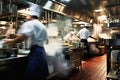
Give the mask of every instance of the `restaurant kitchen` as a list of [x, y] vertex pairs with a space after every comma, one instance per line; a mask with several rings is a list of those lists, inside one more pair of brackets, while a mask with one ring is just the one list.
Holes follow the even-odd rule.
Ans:
[[[84, 54], [98, 56], [106, 53], [106, 45], [108, 49], [108, 46], [109, 40], [114, 39], [119, 39], [120, 34], [119, 36], [120, 28], [119, 30], [120, 24], [120, 1], [118, 0], [99, 0], [101, 1], [96, 0], [90, 1], [92, 0], [81, 0], [77, 1], [73, 0], [68, 1], [66, 0], [4, 0], [0, 0], [0, 38], [1, 40], [5, 38], [14, 38], [17, 31], [21, 24], [26, 21], [26, 15], [25, 13], [28, 7], [30, 2], [40, 5], [43, 10], [41, 13], [41, 16], [39, 20], [47, 27], [47, 31], [49, 36], [49, 38], [45, 45], [46, 52], [47, 52], [49, 67], [50, 76], [47, 77], [50, 78], [58, 74], [62, 74], [66, 75], [70, 72], [71, 68], [76, 68], [81, 67], [82, 62], [83, 58], [86, 58]], [[7, 45], [2, 45], [0, 49], [0, 63], [1, 67], [0, 70], [1, 77], [8, 76], [6, 79], [14, 79], [18, 78], [19, 74], [22, 74], [26, 65], [27, 59], [27, 55], [29, 52], [28, 45], [26, 41], [23, 41], [22, 43]], [[87, 54], [85, 49], [83, 45], [79, 44], [79, 41], [75, 39], [74, 38], [72, 42], [65, 42], [63, 39], [65, 35], [71, 31], [74, 31], [76, 35], [81, 28], [81, 25], [87, 24], [85, 23], [89, 23], [89, 28], [92, 33], [92, 35], [90, 35], [96, 39], [91, 38], [87, 38], [90, 46], [90, 54]], [[67, 69], [68, 73], [61, 72], [65, 69], [63, 68]], [[19, 66], [21, 66], [21, 69], [19, 69]], [[110, 66], [109, 64], [106, 66]]]

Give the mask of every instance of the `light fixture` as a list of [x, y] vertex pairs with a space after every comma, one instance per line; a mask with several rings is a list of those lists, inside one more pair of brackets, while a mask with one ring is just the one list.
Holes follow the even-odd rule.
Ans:
[[70, 2], [72, 0], [60, 0], [63, 1]]
[[18, 9], [18, 13], [19, 13], [24, 16], [28, 15], [29, 12], [28, 8], [23, 9], [19, 10]]
[[91, 19], [90, 22], [91, 24], [93, 21], [93, 19]]
[[0, 21], [0, 24], [4, 25], [8, 22], [5, 21]]
[[97, 9], [99, 10], [93, 10], [96, 12], [103, 12], [105, 10], [101, 9]]

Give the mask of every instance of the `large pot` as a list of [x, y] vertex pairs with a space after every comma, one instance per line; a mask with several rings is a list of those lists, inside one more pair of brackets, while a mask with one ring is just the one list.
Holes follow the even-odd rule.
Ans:
[[0, 58], [4, 58], [13, 57], [17, 56], [18, 51], [17, 48], [10, 49], [8, 48], [0, 48]]
[[6, 48], [0, 48], [0, 58], [5, 58], [11, 56], [9, 54], [9, 50]]

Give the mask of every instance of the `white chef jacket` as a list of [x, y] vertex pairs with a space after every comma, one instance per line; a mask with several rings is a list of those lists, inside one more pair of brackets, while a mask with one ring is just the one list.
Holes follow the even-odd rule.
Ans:
[[66, 40], [70, 40], [72, 37], [70, 33], [66, 35], [63, 39]]
[[43, 46], [45, 41], [48, 37], [47, 35], [46, 28], [38, 19], [33, 19], [35, 20], [31, 20], [24, 23], [23, 24], [19, 30], [18, 29], [18, 34], [25, 34], [23, 35], [27, 36], [28, 39], [26, 40], [28, 40], [29, 48], [33, 45]]
[[77, 36], [79, 36], [80, 39], [87, 39], [90, 35], [90, 31], [86, 28], [81, 29], [78, 33]]

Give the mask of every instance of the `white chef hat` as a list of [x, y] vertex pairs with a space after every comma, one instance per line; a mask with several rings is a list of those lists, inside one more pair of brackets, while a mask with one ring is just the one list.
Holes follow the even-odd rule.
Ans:
[[85, 25], [81, 25], [81, 27], [85, 27]]
[[75, 32], [73, 31], [69, 32], [72, 34], [75, 34]]
[[39, 5], [33, 3], [29, 5], [31, 6], [28, 8], [28, 15], [36, 16], [39, 17], [40, 15], [41, 10]]

